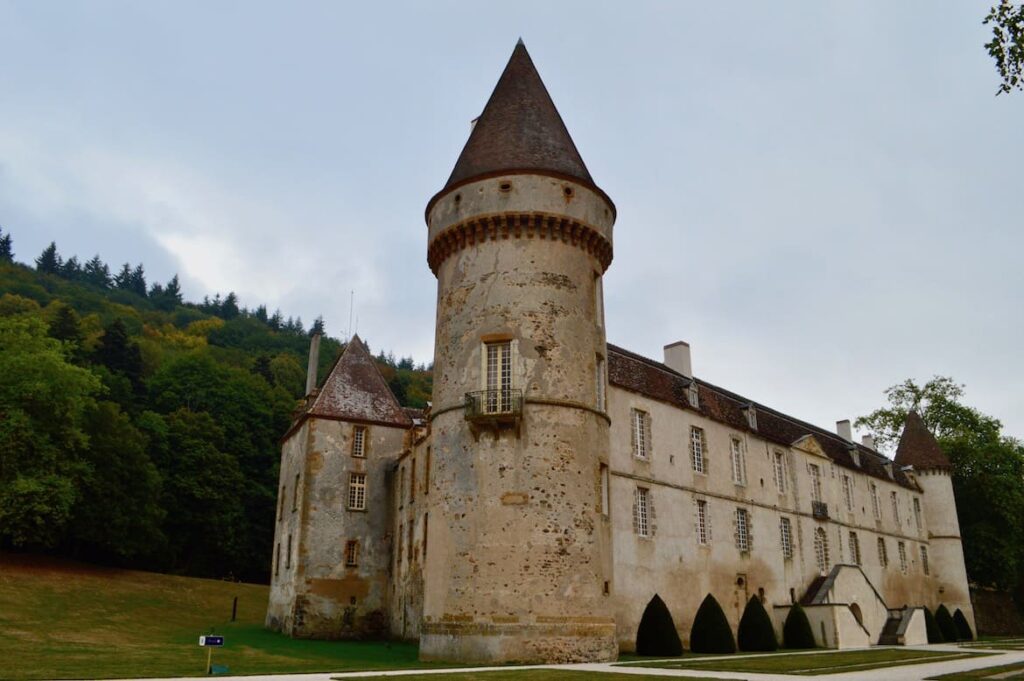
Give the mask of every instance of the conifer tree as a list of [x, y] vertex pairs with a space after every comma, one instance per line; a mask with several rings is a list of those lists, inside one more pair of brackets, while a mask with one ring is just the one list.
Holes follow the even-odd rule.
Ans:
[[35, 261], [37, 271], [50, 274], [59, 274], [62, 266], [62, 259], [58, 253], [55, 242], [51, 242]]
[[718, 602], [712, 594], [708, 594], [697, 611], [691, 630], [690, 643], [691, 652], [728, 654], [735, 652], [736, 646], [732, 631], [727, 619]]
[[54, 303], [56, 310], [48, 328], [50, 336], [71, 345], [73, 349], [79, 348], [83, 340], [83, 336], [80, 326], [80, 318], [73, 308], [63, 303]]
[[83, 280], [95, 286], [105, 289], [109, 288], [111, 284], [111, 277], [109, 267], [101, 260], [99, 255], [97, 254], [84, 265], [83, 272]]
[[659, 596], [655, 595], [648, 604], [642, 616], [637, 632], [635, 647], [636, 655], [667, 657], [682, 655], [683, 649], [670, 612], [665, 604]]
[[129, 284], [129, 290], [142, 297], [147, 297], [147, 287], [143, 265], [141, 263], [130, 273]]
[[130, 264], [126, 262], [123, 265], [119, 273], [113, 277], [113, 281], [116, 288], [123, 290], [130, 290], [132, 282], [132, 270]]
[[178, 275], [176, 273], [167, 284], [164, 290], [166, 296], [175, 306], [183, 303]]
[[324, 335], [325, 331], [324, 321], [322, 315], [319, 315], [315, 320], [309, 331], [309, 335], [312, 336], [319, 334], [320, 335]]
[[240, 313], [237, 295], [233, 292], [229, 292], [221, 305], [220, 316], [226, 320], [231, 320], [237, 317]]
[[81, 279], [83, 274], [82, 268], [76, 256], [72, 256], [62, 264], [60, 274], [65, 278], [73, 281], [77, 281]]
[[739, 649], [743, 651], [773, 651], [779, 648], [772, 622], [759, 597], [755, 595], [751, 597], [746, 606], [738, 627], [737, 640]]
[[13, 262], [13, 251], [12, 238], [10, 234], [3, 234], [2, 229], [0, 229], [0, 262]]
[[794, 603], [784, 622], [783, 633], [783, 646], [788, 649], [806, 649], [815, 648], [816, 645], [810, 623], [805, 612], [799, 603]]

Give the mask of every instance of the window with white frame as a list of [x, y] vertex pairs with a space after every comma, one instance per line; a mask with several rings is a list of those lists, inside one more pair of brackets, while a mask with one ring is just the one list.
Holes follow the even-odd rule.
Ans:
[[876, 520], [881, 519], [880, 505], [877, 486], [873, 481], [870, 485], [873, 513]]
[[748, 552], [750, 548], [749, 515], [745, 509], [737, 507], [735, 516], [736, 528], [736, 547], [741, 552]]
[[352, 449], [352, 456], [361, 458], [366, 456], [366, 450], [367, 428], [364, 426], [354, 426], [353, 432]]
[[900, 521], [899, 502], [897, 493], [893, 490], [890, 494], [893, 517], [896, 524], [898, 525]]
[[916, 526], [917, 530], [921, 530], [923, 525], [922, 520], [922, 516], [920, 500], [918, 497], [913, 497], [913, 508]]
[[704, 545], [710, 544], [711, 538], [710, 518], [708, 514], [708, 508], [707, 501], [699, 498], [696, 502], [697, 539], [699, 544]]
[[348, 508], [351, 510], [366, 510], [366, 473], [350, 473], [349, 479], [348, 498]]
[[637, 487], [635, 491], [635, 515], [636, 521], [635, 525], [637, 534], [642, 537], [646, 537], [650, 536], [649, 510], [649, 488]]
[[820, 468], [817, 464], [809, 464], [808, 469], [811, 481], [811, 497], [813, 502], [821, 502], [822, 500], [821, 475]]
[[929, 566], [928, 557], [927, 547], [924, 545], [920, 545], [920, 556], [923, 573], [926, 575], [930, 575], [930, 570]]
[[742, 485], [746, 484], [745, 465], [742, 442], [739, 438], [731, 438], [731, 451], [732, 479], [735, 484]]
[[846, 474], [843, 474], [843, 488], [844, 500], [848, 511], [853, 511], [853, 501], [852, 480], [850, 476]]
[[823, 574], [827, 572], [829, 568], [829, 561], [828, 542], [826, 533], [824, 529], [819, 527], [814, 531], [814, 547], [816, 563], [819, 573]]
[[880, 537], [877, 540], [877, 548], [879, 559], [879, 565], [884, 568], [888, 566], [887, 547], [884, 538]]
[[780, 530], [780, 540], [782, 552], [785, 559], [791, 559], [794, 553], [793, 549], [792, 530], [790, 518], [782, 517], [779, 524]]
[[359, 551], [359, 542], [356, 540], [347, 540], [345, 547], [345, 554], [344, 558], [346, 567], [358, 567]]
[[706, 466], [704, 440], [704, 430], [695, 426], [691, 426], [690, 431], [690, 446], [692, 467], [695, 473], [702, 474], [706, 474]]
[[645, 411], [635, 408], [631, 410], [631, 426], [633, 453], [634, 457], [647, 460], [650, 456], [651, 443], [650, 422], [650, 415]]
[[780, 494], [786, 494], [786, 488], [785, 457], [783, 452], [777, 450], [773, 452], [773, 469], [774, 479], [777, 490]]
[[861, 556], [858, 535], [854, 532], [849, 532], [849, 542], [851, 559], [854, 564], [860, 566], [861, 564]]
[[898, 553], [900, 564], [900, 568], [901, 572], [906, 573], [908, 568], [906, 548], [904, 542], [900, 541], [898, 544]]
[[512, 406], [512, 341], [502, 341], [485, 343], [486, 355], [486, 364], [485, 383], [486, 394], [485, 407], [487, 413], [500, 413], [510, 410]]

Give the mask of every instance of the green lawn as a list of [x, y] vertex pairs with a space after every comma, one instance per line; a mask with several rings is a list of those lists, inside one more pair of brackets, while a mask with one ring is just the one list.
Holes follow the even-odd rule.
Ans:
[[[550, 669], [531, 669], [523, 670], [454, 673], [441, 675], [414, 675], [395, 677], [395, 681], [440, 681], [441, 677], [458, 681], [629, 681], [658, 679], [664, 681], [665, 676], [612, 673], [596, 673], [588, 671], [556, 670]], [[722, 681], [717, 679], [694, 677], [686, 677], [686, 681]], [[348, 677], [340, 681], [348, 681], [348, 679], [378, 679], [382, 677]]]
[[749, 672], [754, 673], [783, 673], [805, 675], [813, 675], [865, 670], [902, 665], [951, 660], [977, 656], [977, 653], [882, 649], [820, 653], [761, 655], [735, 658], [721, 657], [714, 659], [682, 658], [677, 661], [644, 663], [630, 665], [654, 668]]
[[[981, 679], [988, 679], [998, 675], [1000, 677], [999, 681], [1014, 681], [1024, 679], [1024, 663], [1013, 664], [991, 667], [970, 671], [943, 675], [936, 677], [932, 677], [934, 681], [967, 681]], [[1006, 676], [1001, 676], [1003, 674], [1008, 674], [1016, 670], [1019, 673]]]
[[[300, 641], [266, 631], [262, 628], [269, 587], [101, 568], [0, 554], [0, 679], [45, 679], [200, 675], [204, 672], [206, 652], [198, 647], [198, 636], [213, 631], [226, 637], [226, 646], [214, 652], [214, 662], [228, 665], [232, 674], [277, 672], [365, 670], [439, 666], [418, 662], [415, 644]], [[238, 596], [238, 622], [230, 623], [232, 598]]]

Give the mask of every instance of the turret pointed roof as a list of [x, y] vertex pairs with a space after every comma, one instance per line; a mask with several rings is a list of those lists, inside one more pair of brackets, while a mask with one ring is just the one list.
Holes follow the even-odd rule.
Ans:
[[906, 417], [902, 434], [897, 449], [895, 457], [895, 463], [900, 466], [910, 465], [917, 469], [947, 469], [951, 467], [948, 457], [944, 454], [922, 418], [916, 411], [910, 411]]
[[400, 405], [376, 365], [373, 358], [357, 334], [347, 345], [344, 352], [334, 365], [306, 413], [308, 416], [373, 423], [404, 428], [412, 427], [412, 421]]
[[477, 120], [442, 193], [454, 186], [478, 177], [516, 171], [536, 171], [570, 177], [593, 187], [593, 180], [533, 63], [521, 38], [516, 46], [483, 111]]

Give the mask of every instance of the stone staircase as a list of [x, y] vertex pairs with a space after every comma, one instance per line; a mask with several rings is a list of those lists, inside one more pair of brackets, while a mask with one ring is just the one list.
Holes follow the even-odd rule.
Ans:
[[888, 611], [889, 615], [878, 641], [878, 645], [888, 645], [893, 646], [900, 645], [904, 645], [901, 634], [905, 627], [901, 627], [905, 619], [910, 617], [912, 610], [908, 608], [907, 609], [893, 610]]

